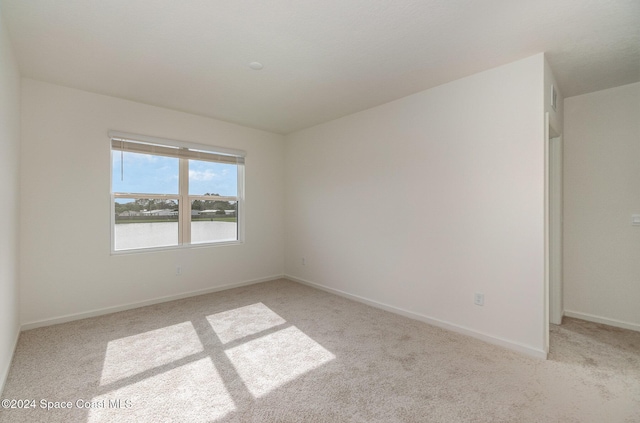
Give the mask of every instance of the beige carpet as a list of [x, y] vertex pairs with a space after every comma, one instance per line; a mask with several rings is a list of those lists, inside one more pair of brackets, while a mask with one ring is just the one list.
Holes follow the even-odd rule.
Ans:
[[[35, 401], [35, 409], [0, 410], [0, 422], [431, 422], [640, 422], [640, 333], [569, 319], [551, 333], [552, 352], [545, 362], [291, 282], [280, 280], [30, 331], [22, 333], [2, 398]], [[71, 409], [41, 409], [44, 404], [68, 401]]]

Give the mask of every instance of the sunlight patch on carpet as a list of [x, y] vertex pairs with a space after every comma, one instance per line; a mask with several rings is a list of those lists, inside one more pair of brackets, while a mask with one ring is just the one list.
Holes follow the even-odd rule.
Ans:
[[86, 423], [116, 422], [120, 421], [135, 422], [162, 422], [183, 421], [193, 423], [215, 421], [236, 410], [235, 404], [221, 377], [211, 359], [207, 357], [141, 380], [105, 394], [95, 397], [91, 401], [101, 407], [90, 409]]
[[286, 323], [286, 321], [261, 302], [208, 316], [207, 319], [220, 340], [224, 344], [255, 334], [279, 325]]
[[248, 342], [228, 350], [226, 354], [252, 395], [258, 398], [318, 367], [333, 360], [335, 356], [294, 326], [293, 326]]
[[178, 324], [122, 338], [113, 340], [108, 343], [101, 376], [101, 387], [125, 378], [130, 377], [203, 351], [203, 346], [191, 321]]

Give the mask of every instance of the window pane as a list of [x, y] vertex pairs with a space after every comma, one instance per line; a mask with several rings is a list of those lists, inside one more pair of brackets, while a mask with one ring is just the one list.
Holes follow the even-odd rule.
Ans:
[[205, 195], [207, 194], [225, 196], [237, 196], [237, 165], [203, 161], [189, 160], [189, 195]]
[[122, 152], [113, 150], [113, 159], [112, 186], [113, 192], [130, 193], [169, 194], [178, 194], [179, 159], [175, 158], [147, 154], [143, 154], [127, 152]]
[[237, 232], [237, 202], [192, 200], [191, 203], [191, 243], [200, 243], [230, 241], [234, 241], [238, 239]]
[[122, 250], [142, 248], [147, 248], [178, 245], [178, 200], [165, 200], [142, 198], [116, 198], [114, 205], [115, 216], [114, 235], [115, 250]]

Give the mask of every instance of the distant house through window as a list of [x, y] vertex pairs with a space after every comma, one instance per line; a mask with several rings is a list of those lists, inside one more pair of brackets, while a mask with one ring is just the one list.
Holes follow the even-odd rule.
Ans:
[[112, 251], [119, 251], [179, 247], [199, 244], [230, 243], [242, 241], [243, 227], [243, 200], [244, 152], [240, 151], [137, 135], [126, 134], [112, 131], [109, 135], [111, 140]]

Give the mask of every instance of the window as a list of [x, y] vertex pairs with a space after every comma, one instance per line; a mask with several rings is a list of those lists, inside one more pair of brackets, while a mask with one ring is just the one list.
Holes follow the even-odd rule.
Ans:
[[144, 136], [110, 132], [112, 157], [111, 203], [112, 207], [112, 251], [119, 251], [218, 243], [238, 242], [242, 240], [244, 152], [240, 151], [186, 143]]

